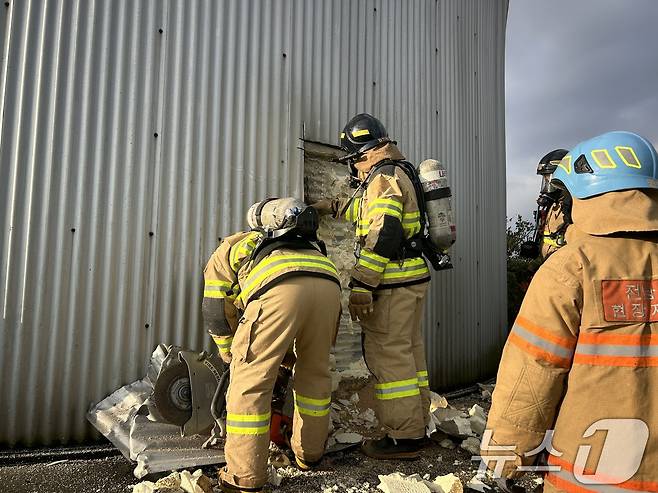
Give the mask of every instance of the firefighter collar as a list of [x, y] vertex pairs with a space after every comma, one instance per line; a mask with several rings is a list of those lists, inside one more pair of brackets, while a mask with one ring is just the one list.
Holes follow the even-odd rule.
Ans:
[[403, 155], [394, 143], [390, 142], [385, 145], [366, 152], [361, 159], [355, 164], [355, 168], [359, 171], [359, 178], [363, 180], [370, 170], [381, 161], [387, 160], [395, 160], [400, 161], [405, 159], [404, 155]]
[[572, 218], [573, 223], [581, 230], [591, 235], [602, 236], [625, 232], [658, 232], [658, 190], [635, 190], [612, 192], [586, 199], [573, 199]]

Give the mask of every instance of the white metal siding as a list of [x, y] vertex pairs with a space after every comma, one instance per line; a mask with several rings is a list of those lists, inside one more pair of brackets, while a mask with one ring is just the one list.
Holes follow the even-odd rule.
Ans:
[[436, 387], [464, 384], [492, 371], [505, 333], [505, 215], [503, 61], [507, 0], [225, 0], [113, 0], [11, 0], [8, 7], [0, 5], [1, 72], [0, 191], [0, 373], [4, 404], [0, 408], [0, 444], [82, 441], [91, 435], [84, 414], [88, 406], [121, 385], [142, 376], [151, 350], [159, 341], [200, 348], [208, 340], [200, 328], [201, 269], [220, 237], [244, 226], [243, 216], [251, 202], [266, 195], [301, 195], [303, 170], [298, 138], [335, 142], [343, 122], [358, 110], [378, 114], [412, 161], [437, 156], [448, 165], [459, 220], [454, 272], [437, 274], [425, 317], [432, 384]]

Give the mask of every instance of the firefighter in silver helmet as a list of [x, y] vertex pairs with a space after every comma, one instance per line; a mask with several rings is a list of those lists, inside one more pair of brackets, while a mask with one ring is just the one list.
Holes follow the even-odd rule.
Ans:
[[[247, 218], [252, 231], [238, 233], [224, 239], [210, 258], [204, 271], [205, 284], [202, 311], [205, 327], [211, 332], [224, 360], [230, 363], [230, 383], [226, 398], [227, 419], [225, 452], [227, 465], [219, 473], [220, 487], [223, 492], [261, 491], [267, 480], [267, 474], [272, 394], [279, 368], [290, 347], [294, 345], [296, 360], [294, 371], [294, 396], [295, 404], [291, 445], [299, 469], [309, 469], [322, 458], [327, 437], [331, 397], [331, 380], [329, 370], [329, 353], [335, 338], [340, 312], [340, 284], [334, 264], [326, 256], [326, 252], [316, 236], [318, 222], [316, 211], [295, 199], [277, 199], [258, 202], [250, 210]], [[226, 313], [229, 307], [239, 310], [242, 316], [234, 334], [227, 322]]]
[[354, 223], [356, 230], [356, 262], [351, 272], [351, 289], [349, 308], [353, 320], [359, 320], [363, 331], [363, 348], [366, 364], [375, 377], [376, 413], [387, 434], [382, 439], [365, 441], [361, 448], [367, 456], [380, 459], [414, 458], [419, 456], [428, 419], [429, 399], [428, 376], [421, 325], [424, 302], [430, 279], [429, 269], [420, 251], [410, 247], [408, 240], [418, 235], [421, 229], [419, 205], [413, 183], [400, 165], [406, 159], [389, 137], [383, 124], [373, 116], [363, 113], [352, 118], [343, 129], [340, 138], [341, 146], [348, 154], [342, 159], [348, 163], [352, 177], [360, 183], [361, 192], [346, 204], [335, 200], [324, 200], [312, 205], [322, 213], [330, 213]]

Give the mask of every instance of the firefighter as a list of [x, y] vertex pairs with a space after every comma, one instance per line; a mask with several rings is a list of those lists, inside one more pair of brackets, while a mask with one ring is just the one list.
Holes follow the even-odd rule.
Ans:
[[348, 153], [343, 159], [349, 166], [352, 177], [359, 183], [358, 196], [344, 204], [336, 200], [323, 200], [313, 205], [320, 211], [342, 217], [354, 223], [356, 230], [356, 263], [351, 272], [351, 290], [349, 308], [352, 319], [359, 320], [362, 328], [364, 360], [376, 380], [375, 391], [377, 416], [386, 433], [382, 439], [364, 441], [362, 451], [370, 457], [381, 459], [415, 458], [419, 456], [428, 419], [429, 400], [428, 377], [421, 326], [424, 301], [430, 278], [428, 267], [420, 252], [409, 247], [406, 240], [419, 233], [421, 227], [419, 209], [414, 187], [410, 179], [396, 163], [406, 159], [389, 137], [383, 124], [373, 116], [363, 113], [352, 118], [341, 133], [340, 145]]
[[563, 210], [562, 190], [551, 184], [552, 176], [560, 161], [569, 151], [562, 149], [556, 149], [543, 156], [537, 166], [537, 173], [542, 179], [539, 197], [536, 202], [538, 207], [534, 213], [535, 225], [533, 239], [525, 242], [521, 245], [520, 256], [529, 259], [534, 259], [541, 254], [542, 259], [545, 259], [566, 243], [565, 235], [568, 224], [565, 220]]
[[492, 431], [491, 441], [483, 441], [482, 455], [503, 456], [509, 454], [499, 447], [511, 447], [510, 460], [500, 464], [504, 478], [520, 477], [518, 466], [532, 466], [542, 450], [549, 452], [546, 465], [538, 466], [547, 472], [544, 491], [591, 492], [658, 491], [658, 313], [658, 155], [648, 140], [629, 132], [610, 132], [578, 144], [562, 159], [551, 182], [565, 191], [564, 201], [570, 206], [569, 229], [576, 233], [540, 267], [529, 288], [503, 353], [487, 428]]
[[[278, 223], [274, 229], [250, 220], [252, 231], [237, 233], [223, 240], [209, 260], [204, 271], [205, 284], [202, 310], [205, 326], [212, 334], [224, 360], [230, 363], [231, 378], [227, 396], [227, 437], [225, 445], [226, 465], [219, 473], [220, 485], [223, 492], [260, 491], [267, 481], [267, 471], [272, 394], [280, 365], [293, 342], [296, 356], [294, 371], [294, 396], [295, 404], [291, 445], [298, 466], [305, 471], [320, 461], [324, 451], [328, 432], [331, 395], [329, 355], [336, 333], [340, 311], [340, 284], [335, 266], [314, 244], [318, 213], [295, 199], [280, 199], [277, 203], [293, 204], [278, 216], [287, 224]], [[242, 313], [234, 335], [225, 317], [226, 305], [232, 305]], [[299, 224], [303, 218], [311, 226], [310, 234], [302, 233]], [[256, 219], [260, 221], [264, 203], [259, 203], [249, 210], [256, 209]]]
[[544, 214], [540, 252], [543, 259], [546, 259], [566, 243], [565, 236], [568, 224], [565, 218], [564, 209], [565, 205], [562, 199], [562, 190], [553, 186], [551, 182], [553, 174], [562, 158], [569, 152], [564, 149], [557, 149], [545, 155], [540, 161], [537, 168], [537, 174], [542, 176], [542, 186], [537, 202], [539, 207], [538, 212], [538, 217]]

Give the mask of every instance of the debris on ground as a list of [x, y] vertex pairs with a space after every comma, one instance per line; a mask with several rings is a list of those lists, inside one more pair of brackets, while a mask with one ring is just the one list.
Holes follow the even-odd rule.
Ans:
[[137, 484], [132, 487], [132, 493], [213, 493], [213, 489], [211, 480], [203, 474], [202, 470], [198, 469], [193, 474], [186, 470], [179, 472], [174, 472], [169, 475], [154, 482], [146, 481]]
[[471, 430], [478, 436], [482, 436], [484, 432], [486, 427], [487, 417], [483, 408], [476, 404], [471, 407], [469, 411], [469, 418]]
[[477, 384], [481, 392], [481, 398], [485, 400], [486, 401], [491, 401], [492, 396], [494, 388], [495, 388], [495, 384], [485, 384], [479, 383]]
[[334, 435], [334, 439], [339, 443], [348, 444], [362, 443], [363, 437], [361, 434], [353, 432], [341, 432]]
[[467, 482], [466, 487], [481, 493], [485, 493], [492, 488], [486, 484], [482, 481], [478, 475], [476, 475]]
[[280, 475], [277, 469], [273, 465], [269, 465], [268, 468], [268, 480], [271, 485], [276, 486], [280, 486], [283, 479], [283, 476]]
[[453, 437], [463, 440], [467, 438], [473, 434], [469, 418], [465, 412], [450, 408], [437, 408], [431, 415], [432, 421], [435, 422], [437, 429]]
[[417, 474], [407, 476], [398, 472], [387, 475], [379, 475], [380, 484], [377, 487], [385, 493], [463, 493], [463, 486], [459, 478], [453, 474], [449, 474], [444, 476], [439, 476], [433, 481], [429, 481], [430, 474], [427, 474], [423, 477]]
[[469, 437], [461, 443], [460, 447], [468, 452], [473, 456], [479, 456], [480, 446], [480, 439], [473, 437]]
[[444, 448], [449, 449], [451, 450], [456, 448], [456, 444], [451, 440], [447, 438], [445, 438], [439, 442], [439, 445]]
[[446, 398], [434, 392], [430, 391], [430, 413], [432, 413], [436, 410], [440, 408], [447, 408], [449, 404]]
[[291, 465], [291, 460], [282, 449], [272, 442], [270, 442], [268, 462], [272, 466], [277, 469], [287, 467]]

